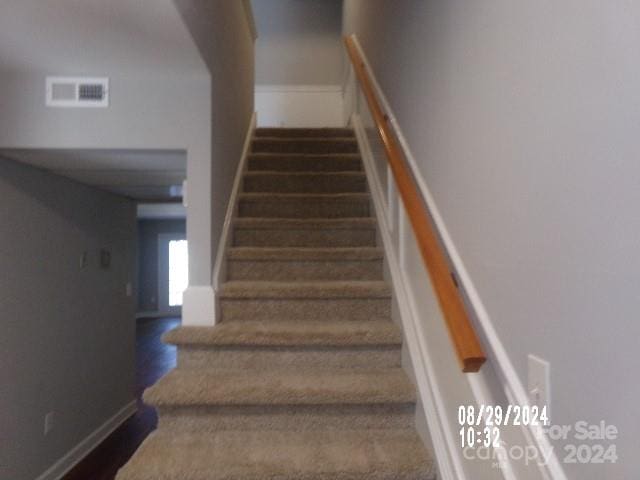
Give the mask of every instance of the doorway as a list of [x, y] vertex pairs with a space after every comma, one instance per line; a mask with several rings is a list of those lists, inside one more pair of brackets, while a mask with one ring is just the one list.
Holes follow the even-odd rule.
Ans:
[[164, 314], [177, 315], [181, 313], [183, 294], [188, 285], [188, 244], [183, 234], [160, 234], [158, 237], [158, 310]]

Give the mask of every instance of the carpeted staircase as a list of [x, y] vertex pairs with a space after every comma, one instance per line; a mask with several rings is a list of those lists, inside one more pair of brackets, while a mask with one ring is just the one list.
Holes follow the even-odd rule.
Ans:
[[233, 232], [233, 247], [228, 250], [227, 280], [219, 291], [221, 322], [214, 327], [182, 327], [167, 334], [164, 340], [179, 347], [178, 367], [145, 392], [144, 401], [158, 408], [159, 426], [116, 477], [120, 480], [434, 480], [434, 464], [414, 429], [415, 389], [401, 367], [401, 333], [391, 320], [391, 290], [383, 280], [383, 250], [377, 247], [375, 226], [366, 181], [353, 132], [346, 129], [258, 129], [254, 138]]

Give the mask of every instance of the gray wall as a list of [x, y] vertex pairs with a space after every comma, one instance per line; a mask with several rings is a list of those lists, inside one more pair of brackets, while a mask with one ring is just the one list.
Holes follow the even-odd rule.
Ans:
[[[33, 148], [178, 149], [187, 150], [187, 169], [193, 184], [190, 206], [194, 219], [191, 226], [191, 257], [200, 260], [191, 263], [190, 283], [204, 285], [210, 284], [212, 261], [210, 181], [211, 159], [211, 116], [210, 101], [212, 78], [172, 0], [112, 0], [106, 9], [102, 0], [88, 0], [80, 6], [72, 0], [57, 0], [58, 9], [37, 0], [25, 0], [6, 7], [8, 12], [0, 21], [3, 28], [0, 38], [6, 38], [0, 50], [10, 60], [5, 67], [5, 57], [0, 54], [0, 147]], [[110, 106], [105, 109], [82, 109], [46, 108], [45, 103], [45, 75], [110, 77]]]
[[[578, 420], [613, 423], [621, 431], [617, 442], [619, 461], [614, 465], [564, 465], [570, 479], [623, 479], [636, 477], [640, 427], [634, 413], [640, 389], [636, 376], [640, 362], [636, 354], [640, 328], [637, 313], [640, 302], [640, 258], [637, 240], [640, 236], [640, 169], [637, 131], [640, 120], [637, 50], [640, 3], [591, 0], [546, 2], [435, 0], [423, 1], [347, 0], [345, 6], [345, 32], [357, 32], [440, 210], [521, 381], [526, 385], [528, 352], [551, 361], [553, 423], [572, 424]], [[557, 443], [560, 458], [565, 454]]]
[[[176, 5], [199, 50], [211, 74], [210, 109], [210, 123], [211, 161], [209, 167], [200, 164], [188, 166], [188, 207], [187, 230], [190, 247], [189, 269], [190, 273], [190, 285], [197, 284], [210, 285], [213, 264], [235, 173], [253, 111], [254, 57], [253, 36], [248, 24], [243, 2], [219, 0], [175, 0]], [[191, 250], [191, 240], [194, 236], [194, 230], [202, 228], [203, 223], [210, 229], [210, 239], [206, 267], [208, 271], [203, 271], [203, 256]], [[210, 223], [203, 222], [193, 211], [193, 204], [204, 204], [206, 199], [211, 209]], [[206, 193], [212, 197], [207, 199], [200, 198]], [[199, 272], [197, 278], [191, 273], [195, 271]], [[202, 104], [207, 105], [202, 97]]]
[[292, 85], [305, 84], [321, 85], [326, 84], [342, 84], [344, 68], [341, 39], [342, 19], [342, 0], [252, 0], [258, 35], [256, 46], [256, 84]]
[[[0, 146], [16, 148], [187, 149], [187, 168], [193, 172], [209, 172], [211, 163], [210, 126], [211, 111], [208, 107], [211, 91], [211, 80], [203, 64], [203, 72], [185, 72], [179, 75], [167, 72], [163, 74], [140, 72], [91, 70], [87, 74], [110, 75], [110, 106], [106, 109], [65, 109], [44, 107], [44, 71], [0, 73]], [[194, 258], [199, 258], [200, 262], [194, 262], [190, 273], [192, 282], [203, 284], [210, 282], [211, 269], [210, 204], [205, 173], [192, 175], [203, 182], [204, 186], [199, 188], [195, 180], [190, 205], [200, 220], [193, 225], [194, 232], [190, 246]], [[72, 74], [73, 70], [61, 70], [59, 74]]]
[[[0, 293], [0, 317], [3, 323], [3, 332], [0, 336], [0, 375], [3, 393], [0, 397], [0, 429], [2, 440], [0, 451], [0, 478], [16, 480], [33, 480], [108, 419], [134, 399], [134, 301], [126, 295], [126, 284], [135, 280], [135, 208], [132, 202], [17, 163], [0, 158]], [[98, 266], [98, 251], [103, 248], [111, 250], [111, 267], [106, 271]], [[48, 436], [43, 435], [44, 415], [55, 410], [55, 426]], [[82, 251], [88, 252], [88, 265], [83, 269], [79, 267]]]
[[159, 284], [158, 273], [159, 260], [158, 257], [158, 236], [161, 234], [186, 234], [186, 224], [185, 220], [138, 220], [138, 227], [138, 312], [154, 312], [158, 310], [158, 288]]

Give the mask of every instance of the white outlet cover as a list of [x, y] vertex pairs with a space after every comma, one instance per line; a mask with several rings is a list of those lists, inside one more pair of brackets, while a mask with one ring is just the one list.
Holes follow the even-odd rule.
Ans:
[[547, 414], [549, 415], [551, 397], [550, 394], [550, 362], [531, 354], [528, 357], [528, 393], [530, 404], [539, 406], [541, 408], [547, 405]]

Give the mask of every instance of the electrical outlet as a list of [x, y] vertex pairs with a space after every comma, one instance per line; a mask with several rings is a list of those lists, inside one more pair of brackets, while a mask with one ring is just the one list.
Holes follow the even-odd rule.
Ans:
[[539, 406], [541, 408], [546, 406], [548, 412], [550, 409], [550, 363], [534, 355], [528, 355], [528, 392], [530, 404]]
[[55, 423], [55, 412], [51, 411], [46, 414], [44, 418], [44, 434], [45, 436], [49, 434], [54, 427]]

